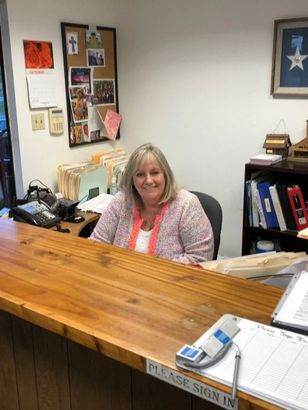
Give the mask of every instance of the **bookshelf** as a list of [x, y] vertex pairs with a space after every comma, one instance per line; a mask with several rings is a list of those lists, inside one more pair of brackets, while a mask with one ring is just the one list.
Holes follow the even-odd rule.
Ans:
[[[247, 255], [254, 252], [254, 246], [258, 240], [272, 240], [277, 246], [277, 250], [288, 251], [304, 251], [308, 253], [308, 240], [297, 238], [297, 230], [292, 230], [282, 231], [278, 228], [264, 229], [261, 227], [254, 227], [250, 226], [246, 196], [246, 187], [244, 190], [243, 215], [242, 244], [242, 255]], [[267, 176], [271, 180], [275, 182], [281, 182], [289, 184], [297, 184], [302, 187], [308, 192], [308, 162], [293, 162], [285, 160], [273, 165], [263, 166], [265, 165], [245, 164], [245, 168], [244, 185], [257, 172], [261, 172], [261, 175]]]

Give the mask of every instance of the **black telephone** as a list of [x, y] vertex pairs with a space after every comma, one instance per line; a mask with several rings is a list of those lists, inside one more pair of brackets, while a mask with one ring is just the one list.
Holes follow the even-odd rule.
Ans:
[[61, 218], [55, 215], [47, 204], [42, 201], [33, 200], [22, 205], [19, 205], [13, 208], [11, 212], [14, 220], [48, 228], [55, 225], [60, 224]]

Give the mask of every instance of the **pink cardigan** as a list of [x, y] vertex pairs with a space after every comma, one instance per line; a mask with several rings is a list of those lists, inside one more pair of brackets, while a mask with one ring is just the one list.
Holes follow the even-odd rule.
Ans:
[[[162, 212], [156, 218], [150, 242], [149, 253], [164, 258], [186, 264], [196, 264], [212, 259], [214, 244], [212, 228], [210, 223], [198, 199], [194, 194], [182, 189], [178, 193], [175, 199], [164, 206]], [[125, 248], [134, 249], [135, 244], [139, 231], [141, 225], [143, 221], [140, 217], [138, 209], [133, 207], [132, 203], [123, 192], [119, 192], [103, 212], [90, 238], [102, 242], [116, 245]]]

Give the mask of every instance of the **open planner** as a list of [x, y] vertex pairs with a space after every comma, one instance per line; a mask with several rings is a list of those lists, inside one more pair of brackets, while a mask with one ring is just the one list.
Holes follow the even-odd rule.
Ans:
[[[237, 389], [286, 409], [299, 410], [308, 410], [308, 337], [284, 330], [241, 318], [237, 318], [237, 325], [241, 328], [232, 340], [238, 347], [241, 353], [241, 358], [238, 376]], [[221, 361], [210, 367], [203, 369], [192, 369], [179, 364], [178, 366], [188, 369], [208, 378], [218, 381], [231, 386], [233, 381], [234, 361], [237, 346], [233, 345]], [[212, 327], [194, 343], [195, 348], [201, 346], [211, 332]]]

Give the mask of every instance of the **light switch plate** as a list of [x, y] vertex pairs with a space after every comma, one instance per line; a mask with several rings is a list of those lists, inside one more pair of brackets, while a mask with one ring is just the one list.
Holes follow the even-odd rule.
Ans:
[[32, 130], [40, 130], [45, 129], [45, 122], [44, 113], [38, 113], [36, 114], [32, 114], [31, 116], [32, 126]]

